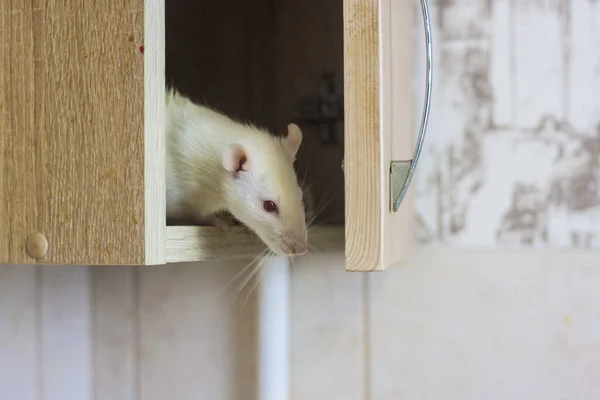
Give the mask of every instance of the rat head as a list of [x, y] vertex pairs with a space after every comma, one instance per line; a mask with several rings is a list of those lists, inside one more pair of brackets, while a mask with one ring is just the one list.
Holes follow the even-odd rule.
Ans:
[[307, 251], [307, 232], [302, 191], [299, 187], [293, 165], [302, 140], [302, 132], [296, 124], [289, 124], [287, 137], [276, 138], [262, 132], [252, 132], [250, 141], [230, 143], [222, 154], [222, 164], [230, 179], [226, 179], [227, 206], [232, 215], [251, 229], [279, 256], [301, 255]]

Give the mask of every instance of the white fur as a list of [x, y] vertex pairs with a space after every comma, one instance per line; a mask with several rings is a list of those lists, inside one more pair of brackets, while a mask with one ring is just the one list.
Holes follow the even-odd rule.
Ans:
[[[295, 156], [303, 138], [298, 126], [290, 125], [288, 138], [279, 139], [253, 126], [239, 123], [226, 116], [208, 108], [196, 104], [173, 90], [169, 90], [166, 97], [167, 119], [167, 138], [166, 172], [167, 184], [167, 217], [195, 217], [199, 219], [210, 219], [218, 212], [227, 211], [255, 232], [275, 252], [281, 256], [306, 252], [307, 233], [302, 195], [293, 166]], [[223, 157], [230, 145], [242, 145], [248, 160], [249, 170], [235, 173], [226, 170], [223, 164]], [[279, 210], [277, 214], [267, 213], [262, 206], [264, 200], [272, 200], [278, 204]]]

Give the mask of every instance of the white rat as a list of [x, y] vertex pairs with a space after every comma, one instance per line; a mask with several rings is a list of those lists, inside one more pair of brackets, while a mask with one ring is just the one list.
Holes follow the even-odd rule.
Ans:
[[228, 212], [256, 233], [267, 246], [278, 255], [288, 256], [304, 254], [307, 250], [307, 231], [302, 191], [299, 186], [293, 166], [297, 152], [302, 142], [302, 132], [296, 124], [289, 124], [287, 137], [278, 138], [253, 126], [238, 123], [227, 116], [195, 103], [175, 90], [169, 89], [166, 96], [166, 164], [167, 218], [181, 218], [192, 217], [197, 220], [208, 220], [221, 229], [226, 229], [232, 223], [218, 214]]

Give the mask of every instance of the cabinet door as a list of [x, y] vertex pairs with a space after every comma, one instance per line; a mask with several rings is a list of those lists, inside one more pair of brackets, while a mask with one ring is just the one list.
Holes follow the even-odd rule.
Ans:
[[413, 152], [413, 82], [414, 78], [413, 31], [413, 18], [414, 0], [344, 0], [345, 92], [345, 147], [344, 164], [345, 186], [345, 233], [346, 271], [373, 271], [382, 270], [401, 259], [411, 247], [412, 240], [411, 229], [411, 189], [397, 212], [392, 212], [390, 200], [390, 161], [410, 160]]
[[[164, 184], [163, 118], [164, 68], [164, 0], [124, 0], [110, 6], [98, 1], [64, 0], [13, 0], [0, 3], [0, 264], [152, 264], [164, 262], [164, 231], [165, 227]], [[47, 251], [42, 247], [47, 240]]]

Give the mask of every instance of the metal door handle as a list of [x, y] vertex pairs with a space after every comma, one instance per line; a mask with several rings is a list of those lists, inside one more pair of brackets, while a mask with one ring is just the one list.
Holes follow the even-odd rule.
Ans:
[[430, 22], [427, 0], [420, 0], [425, 34], [426, 56], [426, 81], [424, 107], [423, 109], [420, 128], [415, 150], [411, 160], [399, 161], [392, 161], [390, 164], [390, 205], [393, 212], [397, 212], [404, 198], [409, 187], [420, 156], [426, 132], [429, 114], [431, 99], [431, 88], [433, 75], [432, 70], [432, 44]]

